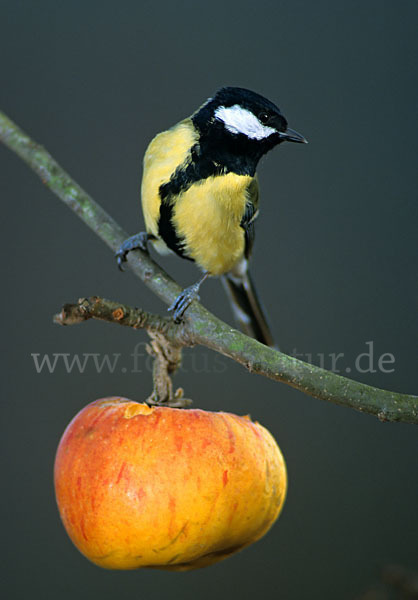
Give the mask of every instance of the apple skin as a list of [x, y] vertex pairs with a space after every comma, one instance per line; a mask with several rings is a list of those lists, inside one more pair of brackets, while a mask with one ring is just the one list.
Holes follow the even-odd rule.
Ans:
[[186, 570], [210, 565], [256, 541], [268, 531], [280, 513], [286, 495], [287, 479], [284, 459], [274, 439], [266, 429], [248, 418], [222, 412], [154, 407], [117, 397], [96, 400], [81, 410], [66, 428], [57, 450], [54, 472], [56, 497], [63, 524], [76, 547], [95, 564], [108, 569], [130, 569], [149, 567], [176, 570]]

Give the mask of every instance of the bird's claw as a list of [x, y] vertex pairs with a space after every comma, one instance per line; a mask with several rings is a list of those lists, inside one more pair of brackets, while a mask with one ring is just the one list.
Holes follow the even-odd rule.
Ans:
[[137, 234], [126, 239], [120, 246], [118, 250], [115, 255], [117, 261], [118, 267], [121, 271], [124, 271], [123, 267], [123, 263], [126, 262], [128, 253], [132, 250], [139, 249], [143, 251], [148, 253], [148, 249], [147, 244], [150, 237], [148, 233], [144, 232], [141, 232]]
[[168, 309], [169, 312], [173, 312], [173, 319], [176, 324], [180, 323], [182, 321], [184, 314], [190, 305], [194, 300], [199, 300], [200, 298], [198, 292], [200, 285], [196, 284], [184, 289], [181, 293], [174, 301]]
[[123, 272], [124, 271], [123, 266], [123, 262], [127, 262], [126, 261], [127, 252], [121, 252], [120, 248], [116, 254], [115, 253], [115, 258], [116, 258], [119, 270]]

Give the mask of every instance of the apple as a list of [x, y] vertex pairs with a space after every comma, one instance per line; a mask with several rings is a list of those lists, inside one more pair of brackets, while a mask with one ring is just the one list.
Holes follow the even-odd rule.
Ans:
[[81, 410], [66, 428], [57, 450], [54, 473], [57, 504], [64, 525], [73, 543], [86, 557], [99, 566], [112, 569], [133, 569], [143, 567], [184, 570], [206, 566], [222, 559], [256, 541], [268, 531], [279, 515], [285, 499], [287, 480], [284, 459], [273, 437], [264, 427], [248, 418], [222, 412], [150, 406], [119, 397], [112, 397], [95, 401]]

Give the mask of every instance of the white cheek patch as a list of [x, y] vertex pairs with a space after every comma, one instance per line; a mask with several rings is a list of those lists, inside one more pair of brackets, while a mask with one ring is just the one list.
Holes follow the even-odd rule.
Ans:
[[215, 112], [215, 117], [219, 120], [223, 122], [227, 130], [235, 134], [243, 134], [251, 139], [260, 140], [268, 137], [272, 134], [277, 132], [275, 129], [262, 124], [252, 112], [237, 104], [230, 107], [219, 106]]

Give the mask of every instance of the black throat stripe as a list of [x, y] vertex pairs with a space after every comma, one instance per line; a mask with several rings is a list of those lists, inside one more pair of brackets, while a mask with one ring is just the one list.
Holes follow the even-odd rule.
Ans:
[[172, 221], [175, 200], [180, 194], [188, 189], [194, 184], [207, 178], [222, 172], [222, 167], [218, 166], [212, 161], [202, 158], [199, 145], [194, 145], [191, 150], [190, 155], [186, 161], [176, 169], [167, 183], [161, 185], [159, 189], [159, 194], [161, 199], [160, 210], [160, 215], [158, 225], [159, 234], [169, 248], [180, 256], [187, 259], [194, 260], [185, 254], [184, 246], [184, 240], [178, 236]]
[[184, 240], [178, 236], [172, 221], [175, 202], [180, 193], [186, 191], [194, 184], [213, 176], [220, 176], [232, 172], [237, 174], [254, 176], [258, 158], [245, 153], [232, 153], [228, 143], [225, 143], [225, 138], [221, 139], [210, 137], [192, 147], [189, 155], [185, 162], [176, 169], [168, 182], [161, 185], [159, 189], [159, 193], [161, 200], [158, 227], [159, 234], [169, 248], [180, 256], [192, 260], [186, 253], [184, 247]]
[[160, 186], [159, 192], [162, 202], [169, 201], [188, 189], [194, 184], [207, 178], [216, 175], [229, 172], [230, 170], [219, 163], [209, 158], [209, 153], [203, 153], [200, 145], [196, 144], [191, 149], [190, 153], [185, 162], [178, 167], [171, 176], [168, 182]]

